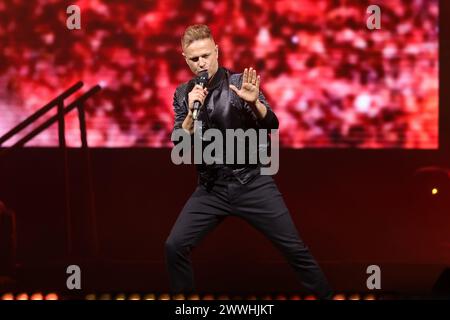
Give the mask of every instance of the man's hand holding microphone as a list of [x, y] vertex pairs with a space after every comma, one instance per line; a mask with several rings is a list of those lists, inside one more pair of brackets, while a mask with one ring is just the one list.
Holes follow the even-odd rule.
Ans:
[[194, 122], [197, 118], [200, 110], [203, 104], [208, 93], [207, 87], [205, 87], [208, 80], [208, 75], [207, 71], [202, 71], [198, 76], [196, 80], [196, 84], [193, 88], [188, 95], [188, 108], [189, 106], [188, 114], [185, 119], [181, 127], [186, 130], [191, 134], [193, 133], [194, 129]]

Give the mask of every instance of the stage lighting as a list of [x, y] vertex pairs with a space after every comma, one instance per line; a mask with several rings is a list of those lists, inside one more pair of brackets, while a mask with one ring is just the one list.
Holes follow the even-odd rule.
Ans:
[[94, 294], [89, 294], [85, 296], [85, 300], [96, 300], [96, 295]]
[[59, 300], [59, 298], [57, 294], [55, 293], [50, 293], [45, 296], [45, 300]]
[[349, 296], [349, 300], [361, 300], [361, 298], [359, 294], [353, 294]]
[[126, 298], [125, 294], [118, 294], [115, 298], [115, 300], [126, 300]]
[[143, 299], [146, 300], [156, 300], [156, 295], [154, 294], [146, 294]]
[[417, 201], [421, 200], [425, 202], [430, 194], [430, 189], [433, 196], [440, 195], [448, 194], [450, 187], [450, 169], [434, 166], [420, 168], [415, 171], [413, 176], [414, 200]]
[[112, 298], [110, 294], [101, 294], [99, 298], [99, 300], [111, 300], [111, 298]]
[[1, 296], [1, 300], [14, 300], [14, 295], [11, 293], [6, 293]]
[[158, 299], [159, 300], [171, 300], [171, 298], [169, 294], [161, 294]]
[[16, 300], [29, 300], [29, 298], [28, 294], [24, 293], [21, 293], [16, 296]]
[[376, 300], [376, 296], [373, 294], [366, 294], [368, 295], [364, 296], [363, 300]]
[[139, 294], [131, 294], [128, 298], [128, 300], [141, 300], [141, 298]]
[[35, 293], [31, 295], [30, 300], [44, 300], [44, 298], [43, 294], [39, 293]]
[[334, 294], [333, 300], [338, 300], [343, 301], [341, 300], [346, 300], [346, 296], [343, 294], [336, 294], [335, 296]]
[[171, 298], [174, 300], [185, 300], [185, 296], [182, 294], [176, 294]]

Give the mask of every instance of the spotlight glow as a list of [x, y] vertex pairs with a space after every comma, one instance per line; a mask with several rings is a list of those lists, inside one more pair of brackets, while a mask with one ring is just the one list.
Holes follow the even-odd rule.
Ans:
[[141, 298], [139, 294], [131, 294], [128, 298], [128, 300], [141, 300]]
[[11, 293], [6, 293], [1, 296], [1, 300], [14, 300], [14, 295]]
[[126, 298], [125, 294], [118, 294], [115, 298], [115, 300], [126, 300]]
[[94, 294], [89, 294], [87, 295], [86, 295], [85, 299], [88, 300], [96, 300], [96, 295]]
[[112, 300], [112, 298], [111, 294], [102, 294], [99, 296], [99, 300]]
[[45, 300], [58, 300], [59, 298], [57, 294], [55, 293], [50, 293], [45, 296]]
[[349, 300], [361, 300], [361, 298], [359, 294], [352, 294], [351, 296], [350, 294]]
[[158, 299], [159, 300], [171, 300], [171, 298], [169, 294], [161, 294]]
[[16, 300], [29, 300], [28, 294], [25, 293], [21, 293], [16, 296]]
[[346, 300], [346, 296], [343, 294], [336, 294], [335, 296], [334, 294], [333, 300], [340, 300], [338, 301]]
[[35, 293], [31, 295], [30, 300], [44, 300], [44, 298], [43, 294], [39, 293]]

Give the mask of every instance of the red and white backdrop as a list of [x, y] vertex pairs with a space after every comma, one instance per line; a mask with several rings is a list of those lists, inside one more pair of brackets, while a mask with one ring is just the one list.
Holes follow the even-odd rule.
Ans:
[[[173, 0], [153, 1], [120, 1], [82, 0], [73, 2], [56, 0], [12, 0], [0, 2], [0, 136], [71, 85], [80, 80], [89, 86], [99, 83], [104, 89], [87, 104], [88, 140], [92, 147], [171, 147], [170, 136], [173, 124], [172, 98], [175, 88], [192, 77], [180, 51], [180, 38], [187, 25], [201, 22], [210, 26], [220, 50], [220, 64], [238, 72], [251, 65], [262, 75], [262, 89], [279, 118], [281, 146], [289, 148], [321, 147], [396, 148], [432, 149], [438, 148], [439, 32], [438, 28], [439, 0], [308, 0], [284, 1], [244, 0], [222, 1], [212, 0], [190, 1]], [[58, 142], [57, 127], [53, 126], [29, 142], [27, 146], [56, 146]], [[69, 30], [66, 26], [66, 7], [73, 3], [81, 8], [81, 30]], [[73, 113], [67, 117], [66, 137], [70, 146], [80, 146], [77, 115]], [[381, 30], [368, 30], [366, 9], [372, 3], [381, 7]]]

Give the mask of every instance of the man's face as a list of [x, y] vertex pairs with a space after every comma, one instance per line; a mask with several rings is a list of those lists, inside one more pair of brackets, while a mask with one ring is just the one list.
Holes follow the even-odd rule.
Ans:
[[201, 71], [206, 70], [208, 71], [208, 77], [210, 78], [217, 72], [218, 68], [218, 47], [212, 39], [206, 38], [208, 39], [203, 39], [192, 42], [189, 46], [184, 48], [183, 55], [189, 67], [194, 74], [198, 75]]

